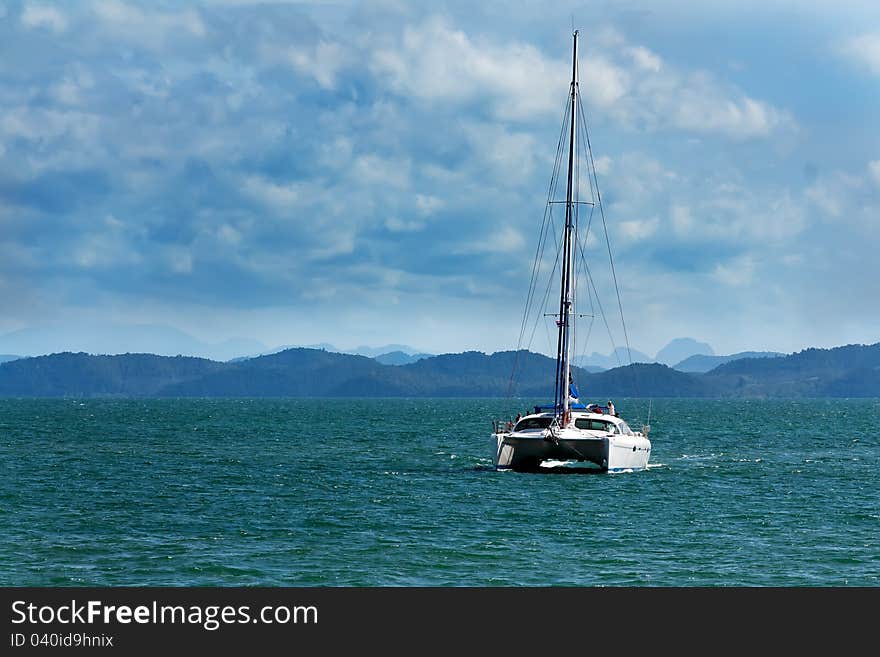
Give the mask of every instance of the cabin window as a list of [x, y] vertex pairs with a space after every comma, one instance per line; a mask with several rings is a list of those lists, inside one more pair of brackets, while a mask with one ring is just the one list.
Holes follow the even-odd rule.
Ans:
[[616, 430], [613, 423], [587, 418], [577, 418], [575, 421], [575, 425], [578, 429], [608, 432], [615, 432]]
[[626, 422], [622, 422], [619, 426], [621, 431], [624, 435], [633, 435], [633, 431], [630, 428]]
[[534, 429], [544, 429], [549, 428], [553, 418], [545, 417], [535, 417], [533, 418], [526, 418], [521, 420], [516, 426], [514, 430], [519, 431]]

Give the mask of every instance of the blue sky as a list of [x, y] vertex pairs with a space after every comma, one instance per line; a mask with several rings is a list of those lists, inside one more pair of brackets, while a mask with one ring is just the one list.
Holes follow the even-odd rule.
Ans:
[[[48, 350], [71, 348], [96, 325], [149, 324], [170, 326], [212, 343], [243, 336], [268, 346], [328, 342], [344, 347], [397, 342], [430, 352], [515, 348], [522, 308], [565, 100], [572, 18], [582, 34], [581, 79], [631, 344], [651, 354], [677, 335], [708, 341], [718, 353], [876, 342], [880, 323], [880, 8], [870, 2], [516, 2], [362, 2], [39, 2], [6, 0], [0, 12], [0, 333], [46, 325], [69, 328]], [[607, 337], [587, 350], [610, 352]]]

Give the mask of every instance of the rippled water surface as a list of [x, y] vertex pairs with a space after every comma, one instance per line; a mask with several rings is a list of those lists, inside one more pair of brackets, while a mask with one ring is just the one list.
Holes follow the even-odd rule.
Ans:
[[[528, 403], [499, 400], [0, 400], [0, 585], [38, 585], [880, 585], [880, 400], [742, 401], [658, 400], [652, 406], [652, 468], [646, 472], [614, 475], [497, 473], [490, 468], [489, 420], [527, 409]], [[618, 411], [638, 427], [646, 414], [647, 402], [619, 400]]]

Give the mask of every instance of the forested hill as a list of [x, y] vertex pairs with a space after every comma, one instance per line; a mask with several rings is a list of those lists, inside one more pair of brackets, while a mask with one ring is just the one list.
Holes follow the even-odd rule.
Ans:
[[0, 364], [0, 397], [40, 397], [151, 396], [164, 387], [180, 381], [199, 378], [224, 367], [223, 363], [192, 357], [169, 357], [146, 354], [129, 354], [113, 356], [93, 355], [82, 353], [62, 353], [45, 356], [18, 359]]
[[[0, 397], [87, 397], [102, 396], [141, 397], [494, 397], [514, 396], [540, 399], [551, 394], [556, 362], [545, 356], [525, 351], [493, 353], [469, 352], [428, 357], [409, 364], [387, 365], [366, 357], [302, 348], [296, 348], [240, 361], [223, 363], [199, 358], [158, 356], [149, 354], [98, 355], [64, 353], [0, 363]], [[830, 349], [811, 349], [778, 358], [747, 358], [726, 363], [704, 374], [680, 372], [660, 364], [635, 364], [594, 374], [575, 368], [574, 374], [585, 401], [614, 397], [880, 397], [880, 343], [872, 345], [852, 345]]]
[[733, 361], [722, 365], [703, 376], [730, 396], [756, 397], [880, 397], [880, 342], [870, 345], [850, 345], [829, 349], [810, 348], [785, 357], [773, 358], [752, 358]]

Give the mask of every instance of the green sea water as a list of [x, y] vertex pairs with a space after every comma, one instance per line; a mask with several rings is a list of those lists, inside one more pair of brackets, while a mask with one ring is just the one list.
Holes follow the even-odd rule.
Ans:
[[[490, 421], [529, 408], [523, 400], [0, 400], [0, 585], [417, 585], [880, 586], [880, 400], [738, 401], [654, 400], [652, 411], [652, 467], [646, 472], [610, 475], [498, 473], [491, 468]], [[616, 400], [618, 412], [636, 427], [647, 418], [646, 400]]]

